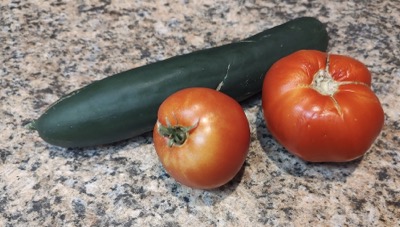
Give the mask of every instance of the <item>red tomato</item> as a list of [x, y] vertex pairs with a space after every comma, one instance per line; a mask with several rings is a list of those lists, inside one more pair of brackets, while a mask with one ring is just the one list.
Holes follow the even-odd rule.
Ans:
[[166, 171], [176, 180], [182, 184], [193, 188], [206, 189], [216, 188], [230, 181], [240, 170], [246, 158], [248, 151], [250, 139], [250, 131], [248, 121], [242, 107], [232, 98], [218, 91], [206, 88], [187, 88], [179, 91], [173, 94], [164, 101], [159, 108], [158, 113], [158, 121], [154, 127], [153, 138], [156, 151], [159, 158]]
[[303, 50], [292, 54], [276, 62], [269, 70], [264, 80], [262, 94], [262, 107], [267, 127], [276, 140], [290, 152], [309, 162], [342, 162], [354, 160], [363, 155], [370, 147], [381, 131], [384, 121], [384, 113], [379, 100], [371, 89], [371, 75], [365, 65], [354, 59], [346, 56], [336, 55], [310, 50]]

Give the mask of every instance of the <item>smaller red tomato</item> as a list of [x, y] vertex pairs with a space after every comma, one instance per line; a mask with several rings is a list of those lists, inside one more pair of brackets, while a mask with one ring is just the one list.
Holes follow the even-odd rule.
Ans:
[[248, 121], [242, 107], [232, 98], [218, 91], [206, 88], [187, 88], [179, 91], [173, 94], [164, 101], [159, 108], [158, 113], [158, 121], [154, 127], [153, 136], [155, 149], [160, 160], [166, 171], [176, 180], [182, 184], [193, 188], [206, 189], [216, 188], [225, 184], [231, 180], [240, 170], [247, 156], [250, 140], [250, 131]]
[[294, 53], [276, 62], [269, 70], [264, 80], [263, 86], [262, 103], [263, 111], [267, 126], [272, 135], [290, 152], [308, 161], [315, 162], [343, 162], [353, 160], [363, 155], [370, 147], [381, 131], [384, 121], [384, 113], [378, 98], [371, 89], [371, 74], [365, 65], [354, 59], [346, 56], [330, 54], [312, 50], [302, 50]]

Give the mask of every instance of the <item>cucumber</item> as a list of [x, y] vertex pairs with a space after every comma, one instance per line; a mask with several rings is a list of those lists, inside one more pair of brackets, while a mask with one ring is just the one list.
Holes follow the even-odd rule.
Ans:
[[119, 73], [94, 82], [61, 98], [53, 104], [37, 119], [32, 121], [29, 127], [38, 131], [41, 138], [51, 144], [63, 147], [83, 147], [106, 144], [130, 138], [152, 130], [157, 118], [157, 110], [162, 101], [174, 92], [187, 87], [205, 87], [217, 89], [240, 102], [261, 91], [263, 79], [267, 71], [273, 63], [285, 56], [302, 49], [311, 49], [326, 51], [328, 43], [328, 35], [324, 25], [317, 18], [307, 17], [301, 17], [264, 31], [258, 34], [237, 42], [174, 57]]

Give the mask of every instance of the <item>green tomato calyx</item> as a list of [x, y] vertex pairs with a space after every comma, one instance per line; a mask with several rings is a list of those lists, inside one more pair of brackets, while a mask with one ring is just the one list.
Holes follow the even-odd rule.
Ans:
[[162, 136], [168, 138], [168, 146], [170, 147], [183, 145], [189, 136], [189, 132], [197, 127], [199, 123], [198, 120], [194, 125], [190, 126], [186, 126], [176, 125], [172, 126], [167, 118], [166, 119], [167, 126], [162, 125], [159, 121], [157, 121], [158, 127], [158, 133]]

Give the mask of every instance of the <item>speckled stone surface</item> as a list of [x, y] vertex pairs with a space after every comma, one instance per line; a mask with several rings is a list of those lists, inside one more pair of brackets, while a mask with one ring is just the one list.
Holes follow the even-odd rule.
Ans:
[[[398, 1], [381, 0], [373, 1], [290, 1], [205, 0], [201, 1], [81, 0], [77, 1], [55, 0], [2, 0], [0, 4], [0, 184], [0, 226], [247, 226], [400, 226], [400, 220], [400, 101], [400, 5]], [[25, 130], [24, 125], [41, 114], [47, 106], [64, 94], [91, 82], [121, 71], [176, 55], [235, 41], [300, 16], [314, 16], [326, 23], [330, 37], [329, 52], [349, 55], [365, 63], [373, 74], [373, 88], [382, 102], [385, 113], [385, 125], [381, 134], [369, 151], [362, 159], [343, 164], [313, 164], [304, 162], [286, 152], [271, 136], [265, 126], [260, 109], [260, 96], [243, 103], [251, 126], [251, 146], [244, 168], [232, 182], [218, 189], [209, 191], [195, 190], [181, 186], [166, 174], [158, 160], [149, 134], [111, 145], [85, 149], [66, 149], [53, 146], [41, 141], [36, 132]]]

